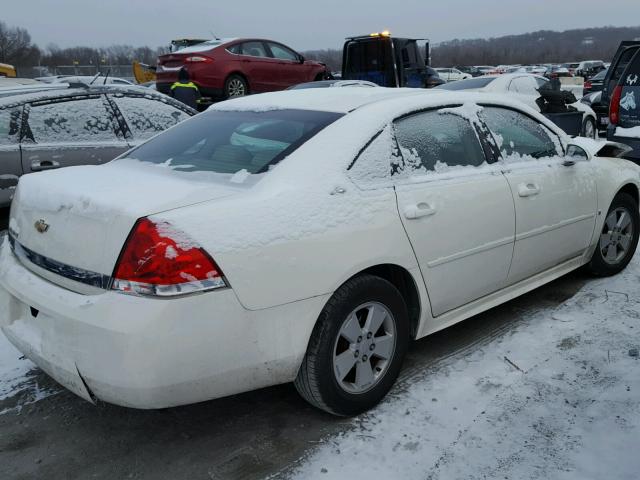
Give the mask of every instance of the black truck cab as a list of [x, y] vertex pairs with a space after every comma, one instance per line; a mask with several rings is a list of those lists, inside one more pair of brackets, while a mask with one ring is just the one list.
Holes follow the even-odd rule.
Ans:
[[[433, 69], [429, 67], [429, 42], [423, 39], [413, 39], [392, 37], [388, 31], [368, 35], [347, 38], [343, 49], [342, 78], [346, 80], [364, 80], [372, 82], [384, 87], [399, 87], [428, 88], [444, 83]], [[426, 41], [424, 58], [418, 45], [418, 41]]]

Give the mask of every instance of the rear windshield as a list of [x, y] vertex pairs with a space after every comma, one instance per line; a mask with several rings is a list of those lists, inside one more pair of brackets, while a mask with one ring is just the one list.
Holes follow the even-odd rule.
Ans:
[[395, 87], [394, 66], [392, 55], [391, 42], [388, 38], [349, 42], [345, 47], [346, 52], [342, 75], [342, 79], [350, 79], [371, 81], [381, 86]]
[[478, 78], [473, 78], [449, 83], [441, 85], [435, 88], [449, 90], [456, 90], [477, 89], [484, 88], [496, 79], [493, 77], [476, 77]]
[[634, 55], [639, 49], [638, 47], [631, 47], [624, 50], [619, 59], [616, 65], [610, 80], [616, 82], [623, 74], [626, 68]]
[[129, 152], [125, 157], [158, 164], [163, 164], [177, 170], [187, 172], [201, 171], [225, 174], [234, 174], [243, 170], [251, 174], [266, 172], [272, 166], [294, 151], [325, 127], [340, 118], [343, 114], [302, 110], [273, 110], [263, 112], [235, 111], [209, 111], [179, 124]]

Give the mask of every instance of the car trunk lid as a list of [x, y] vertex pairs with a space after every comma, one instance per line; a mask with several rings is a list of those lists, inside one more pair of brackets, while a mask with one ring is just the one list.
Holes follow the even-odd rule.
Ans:
[[95, 287], [106, 286], [97, 281], [99, 277], [110, 277], [126, 239], [137, 219], [145, 216], [239, 193], [243, 189], [210, 178], [202, 179], [197, 171], [190, 174], [175, 172], [163, 165], [156, 165], [130, 160], [120, 160], [101, 166], [84, 166], [22, 176], [12, 204], [9, 228], [11, 237], [26, 266], [39, 273], [53, 281], [69, 288], [68, 279], [80, 284], [85, 283]]

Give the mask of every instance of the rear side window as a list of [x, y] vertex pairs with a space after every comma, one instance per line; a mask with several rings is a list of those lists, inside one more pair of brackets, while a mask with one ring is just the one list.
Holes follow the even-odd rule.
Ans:
[[156, 134], [165, 130], [190, 117], [183, 111], [169, 104], [159, 101], [142, 97], [115, 97], [114, 100], [125, 119], [135, 140], [145, 140]]
[[85, 98], [30, 106], [28, 117], [28, 123], [31, 134], [31, 139], [37, 143], [94, 142], [115, 141], [117, 137], [115, 131], [115, 121], [112, 114], [105, 106], [102, 98]]
[[127, 157], [143, 161], [166, 165], [181, 171], [203, 171], [227, 174], [233, 174], [244, 170], [251, 174], [265, 172], [299, 147], [325, 127], [342, 116], [343, 114], [302, 110], [276, 110], [264, 112], [211, 111], [198, 115], [131, 151]]
[[246, 42], [242, 44], [242, 54], [244, 55], [256, 57], [269, 57], [269, 56], [262, 42], [252, 41], [250, 42]]
[[628, 128], [640, 125], [640, 49], [632, 59], [619, 82], [622, 87], [619, 115], [619, 125]]
[[640, 50], [640, 48], [630, 47], [623, 51], [620, 55], [618, 62], [613, 66], [609, 68], [614, 68], [614, 69], [609, 80], [608, 88], [608, 92], [611, 93], [619, 81], [634, 55]]
[[0, 111], [0, 146], [17, 144], [19, 140], [20, 118], [20, 110], [11, 110], [5, 109]]
[[537, 159], [556, 156], [560, 154], [557, 145], [548, 129], [528, 116], [514, 110], [496, 107], [484, 107], [480, 115], [492, 133], [504, 158], [515, 156], [532, 157]]
[[402, 161], [394, 168], [393, 175], [403, 175], [409, 170], [436, 171], [458, 166], [480, 166], [485, 160], [484, 154], [476, 132], [467, 119], [455, 114], [434, 111], [430, 111], [412, 115], [399, 120], [395, 124], [395, 133], [402, 157]]

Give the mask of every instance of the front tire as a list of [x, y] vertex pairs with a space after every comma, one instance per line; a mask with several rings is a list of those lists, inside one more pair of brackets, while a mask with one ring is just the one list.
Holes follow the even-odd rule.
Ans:
[[306, 354], [294, 384], [300, 395], [313, 405], [332, 414], [345, 416], [356, 415], [373, 407], [388, 393], [397, 378], [407, 349], [409, 338], [409, 325], [407, 308], [401, 294], [395, 286], [382, 278], [370, 275], [364, 275], [349, 280], [333, 294], [322, 311], [312, 334]]
[[588, 265], [590, 272], [597, 276], [609, 276], [614, 275], [624, 270], [634, 255], [637, 247], [640, 231], [640, 215], [637, 203], [633, 197], [626, 193], [619, 193], [613, 200], [606, 217], [596, 249]]

